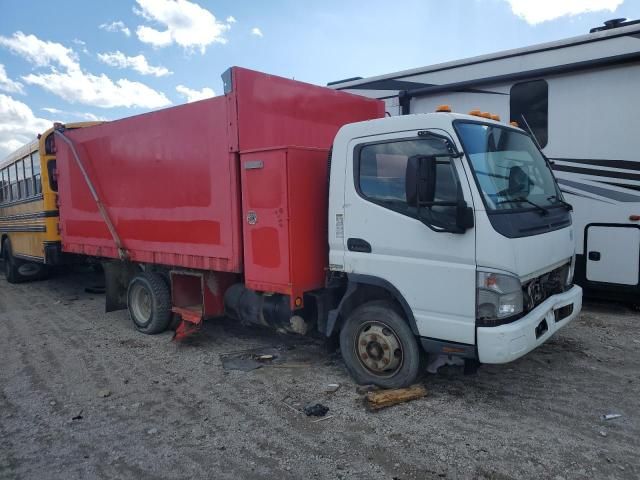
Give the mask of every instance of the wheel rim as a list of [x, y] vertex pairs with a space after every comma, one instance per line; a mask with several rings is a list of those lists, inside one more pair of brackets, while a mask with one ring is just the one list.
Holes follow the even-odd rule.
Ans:
[[130, 304], [132, 314], [136, 323], [143, 326], [150, 322], [152, 313], [152, 305], [151, 294], [146, 287], [138, 283], [136, 283], [131, 287]]
[[394, 330], [384, 323], [376, 321], [370, 321], [363, 324], [360, 328], [356, 336], [354, 347], [355, 354], [363, 367], [370, 372], [379, 377], [390, 377], [396, 374], [402, 366], [404, 356], [401, 342]]

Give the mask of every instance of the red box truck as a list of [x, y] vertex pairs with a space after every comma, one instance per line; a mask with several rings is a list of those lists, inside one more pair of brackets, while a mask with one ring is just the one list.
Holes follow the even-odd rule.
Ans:
[[[580, 311], [580, 288], [572, 286], [573, 243], [570, 239], [571, 219], [551, 171], [530, 137], [523, 131], [490, 118], [443, 112], [388, 118], [380, 101], [235, 67], [223, 74], [224, 96], [82, 128], [55, 127], [55, 165], [47, 165], [56, 178], [62, 251], [101, 260], [105, 268], [107, 311], [128, 307], [133, 324], [145, 334], [166, 330], [174, 314], [182, 318], [177, 334], [185, 334], [207, 318], [225, 314], [247, 324], [263, 324], [302, 334], [313, 330], [328, 336], [338, 333], [344, 362], [356, 380], [388, 387], [408, 386], [417, 376], [423, 352], [457, 355], [471, 362], [503, 363], [518, 357], [539, 345]], [[537, 197], [546, 198], [544, 207], [536, 207]], [[498, 216], [491, 209], [500, 204]]]

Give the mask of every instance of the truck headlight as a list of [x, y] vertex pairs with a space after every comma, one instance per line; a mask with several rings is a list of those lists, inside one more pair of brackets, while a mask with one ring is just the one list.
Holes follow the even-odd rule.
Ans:
[[517, 277], [511, 275], [477, 271], [477, 319], [485, 321], [490, 321], [499, 320], [522, 313], [523, 309], [523, 296], [522, 287], [520, 281]]

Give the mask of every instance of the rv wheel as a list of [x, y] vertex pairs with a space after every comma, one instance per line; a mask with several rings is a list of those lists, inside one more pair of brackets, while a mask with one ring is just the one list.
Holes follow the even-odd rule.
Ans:
[[342, 355], [348, 370], [359, 384], [375, 384], [384, 388], [397, 388], [406, 387], [414, 383], [420, 371], [421, 359], [421, 352], [415, 337], [408, 324], [390, 303], [381, 300], [364, 304], [355, 310], [348, 318], [340, 333], [340, 346]]
[[155, 334], [160, 333], [166, 330], [170, 323], [172, 314], [171, 309], [171, 297], [169, 288], [160, 274], [152, 272], [141, 272], [134, 277], [129, 284], [127, 295], [127, 303], [130, 317], [137, 329], [143, 333], [148, 334]]

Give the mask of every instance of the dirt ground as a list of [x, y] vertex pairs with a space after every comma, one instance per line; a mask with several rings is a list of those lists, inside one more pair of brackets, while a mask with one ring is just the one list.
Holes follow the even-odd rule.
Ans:
[[[100, 282], [96, 275], [75, 272], [32, 284], [10, 285], [0, 278], [0, 478], [39, 479], [247, 479], [268, 478], [419, 479], [462, 478], [636, 479], [640, 477], [640, 315], [620, 305], [588, 303], [580, 318], [542, 347], [517, 362], [501, 366], [483, 366], [475, 376], [464, 375], [461, 367], [444, 367], [423, 379], [428, 397], [374, 413], [367, 412], [338, 355], [327, 350], [321, 342], [239, 327], [227, 320], [208, 322], [200, 334], [184, 344], [172, 343], [170, 333], [149, 337], [136, 332], [124, 311], [104, 314], [103, 296], [83, 290]], [[278, 355], [269, 365], [248, 372], [223, 369], [222, 357], [252, 349]], [[317, 402], [330, 408], [321, 422], [298, 411], [307, 404]], [[623, 417], [605, 422], [601, 414], [619, 413]], [[341, 384], [335, 393], [324, 392], [328, 383]]]

